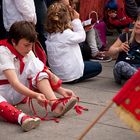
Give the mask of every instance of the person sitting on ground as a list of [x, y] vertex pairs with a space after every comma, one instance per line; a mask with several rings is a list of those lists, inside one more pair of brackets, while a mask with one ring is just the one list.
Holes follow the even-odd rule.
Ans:
[[[102, 44], [99, 36], [98, 31], [93, 28], [91, 28], [87, 30], [85, 28], [86, 34], [86, 40], [84, 42], [80, 42], [79, 44], [82, 52], [83, 59], [85, 60], [89, 60], [91, 59], [93, 61], [108, 62], [112, 60], [112, 58], [108, 56], [107, 57], [105, 52], [107, 51], [100, 51], [101, 46], [102, 47], [101, 43]], [[75, 2], [76, 2], [78, 1], [68, 0], [52, 0], [55, 2], [61, 2], [68, 6], [69, 7], [71, 7], [77, 11], [76, 6], [74, 6]]]
[[116, 0], [111, 0], [107, 1], [107, 2], [105, 6], [105, 20], [108, 27], [108, 28], [112, 28], [117, 29], [117, 30], [120, 34], [124, 28], [129, 27], [132, 25], [134, 20], [127, 15], [126, 12], [124, 2], [123, 2], [121, 6], [119, 3], [118, 4]]
[[122, 80], [127, 80], [133, 75], [137, 72], [137, 71], [140, 66], [140, 13], [139, 11], [137, 19], [135, 23], [133, 31], [128, 33], [128, 32], [121, 34], [117, 40], [115, 42], [110, 48], [108, 52], [108, 54], [114, 56], [114, 55], [118, 55], [113, 71], [114, 77], [116, 82], [120, 84], [121, 84]]
[[86, 36], [86, 35], [81, 22], [79, 18], [79, 15], [75, 10], [71, 9], [71, 17], [69, 11], [70, 11], [69, 7], [64, 4], [59, 2], [56, 2], [51, 5], [48, 9], [46, 20], [46, 30], [48, 34], [47, 33], [46, 47], [48, 54], [48, 62], [51, 69], [53, 73], [54, 73], [64, 81], [62, 82], [78, 82], [85, 79], [90, 78], [91, 78], [97, 75], [102, 71], [102, 67], [100, 63], [98, 62], [87, 61], [83, 61], [83, 60], [80, 48], [79, 43], [84, 41]]
[[[39, 126], [41, 120], [37, 117], [32, 117], [27, 115], [19, 110], [12, 105], [18, 104], [28, 97], [36, 100], [41, 107], [45, 107], [47, 102], [51, 107], [52, 112], [54, 117], [61, 117], [67, 112], [76, 104], [77, 100], [74, 96], [75, 96], [74, 92], [68, 89], [61, 87], [61, 80], [56, 76], [36, 57], [32, 51], [32, 47], [33, 47], [37, 39], [37, 33], [35, 30], [35, 26], [30, 22], [24, 21], [14, 22], [9, 31], [8, 39], [2, 40], [0, 42], [0, 100], [0, 117], [2, 117], [6, 120], [13, 123], [19, 123], [24, 131], [28, 131]], [[62, 96], [68, 98], [60, 98], [60, 99], [55, 96], [54, 91]], [[30, 89], [29, 86], [34, 88], [35, 90]], [[63, 104], [64, 99], [66, 99]]]

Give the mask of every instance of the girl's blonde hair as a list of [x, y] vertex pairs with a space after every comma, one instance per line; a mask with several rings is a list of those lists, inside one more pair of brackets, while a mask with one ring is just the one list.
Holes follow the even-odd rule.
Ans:
[[[129, 42], [132, 43], [134, 41], [135, 37], [135, 28], [136, 24], [135, 22], [134, 29], [132, 31], [131, 36]], [[140, 19], [140, 11], [137, 11], [137, 16], [136, 23], [138, 19], [139, 21]]]
[[53, 33], [62, 32], [66, 29], [72, 29], [71, 20], [70, 14], [67, 6], [60, 2], [55, 2], [55, 3], [51, 5], [48, 9], [46, 17], [45, 28], [48, 33]]

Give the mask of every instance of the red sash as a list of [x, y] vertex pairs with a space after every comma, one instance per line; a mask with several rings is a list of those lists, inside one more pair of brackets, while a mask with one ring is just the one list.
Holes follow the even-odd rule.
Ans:
[[7, 39], [2, 40], [0, 41], [0, 45], [2, 45], [8, 48], [11, 52], [12, 53], [19, 59], [20, 63], [20, 74], [22, 74], [24, 67], [25, 63], [24, 65], [23, 58], [25, 56], [23, 56], [17, 52], [15, 48], [9, 43], [8, 44]]

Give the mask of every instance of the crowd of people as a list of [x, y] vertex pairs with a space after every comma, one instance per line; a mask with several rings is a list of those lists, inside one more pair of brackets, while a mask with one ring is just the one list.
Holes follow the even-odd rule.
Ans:
[[[40, 118], [30, 116], [18, 110], [18, 109], [13, 106], [20, 103], [28, 97], [36, 100], [41, 107], [46, 107], [46, 103], [51, 107], [51, 111], [54, 117], [61, 117], [75, 106], [78, 101], [76, 94], [71, 90], [62, 87], [62, 83], [72, 84], [80, 82], [87, 79], [92, 78], [98, 75], [102, 72], [102, 64], [99, 62], [104, 61], [108, 62], [112, 60], [112, 56], [117, 55], [117, 59], [113, 69], [114, 78], [117, 83], [121, 84], [122, 80], [127, 80], [138, 71], [140, 64], [140, 51], [139, 47], [140, 43], [140, 13], [136, 6], [136, 14], [132, 23], [134, 26], [131, 32], [127, 31], [125, 33], [121, 32], [118, 38], [108, 50], [100, 49], [98, 46], [96, 31], [92, 26], [87, 31], [83, 26], [79, 14], [73, 6], [75, 1], [69, 0], [18, 0], [1, 0], [0, 19], [0, 27], [1, 31], [0, 36], [0, 91], [0, 116], [10, 122], [19, 123], [24, 131], [28, 131], [40, 125]], [[48, 62], [46, 65], [34, 55], [32, 49], [38, 39], [47, 55]], [[61, 99], [56, 97], [55, 92], [61, 95]], [[88, 52], [88, 58], [84, 59], [84, 54]], [[136, 1], [135, 5], [139, 7], [139, 1]], [[111, 16], [115, 14], [110, 12]], [[82, 49], [83, 46], [86, 49]], [[114, 6], [108, 5], [112, 7]]]

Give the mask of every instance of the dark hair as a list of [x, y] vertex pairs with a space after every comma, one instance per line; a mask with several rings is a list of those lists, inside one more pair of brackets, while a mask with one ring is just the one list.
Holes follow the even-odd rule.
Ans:
[[137, 11], [137, 19], [140, 15], [140, 8], [138, 8]]
[[35, 30], [35, 26], [32, 22], [24, 21], [19, 21], [14, 23], [13, 23], [9, 31], [8, 38], [8, 42], [11, 43], [13, 38], [13, 40], [14, 40], [16, 44], [18, 43], [20, 39], [24, 39], [23, 38], [28, 40], [30, 42], [36, 42], [37, 38], [37, 32]]
[[71, 23], [71, 19], [69, 11], [67, 6], [64, 4], [60, 2], [56, 2], [50, 6], [47, 11], [46, 21], [45, 24], [45, 28], [48, 33], [52, 33], [63, 32], [64, 30], [70, 28], [68, 29], [72, 29]]

